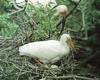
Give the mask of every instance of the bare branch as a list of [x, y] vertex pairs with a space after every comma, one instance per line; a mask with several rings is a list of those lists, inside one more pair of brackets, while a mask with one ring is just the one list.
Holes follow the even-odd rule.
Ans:
[[73, 79], [73, 77], [77, 79], [90, 80], [95, 80], [92, 78], [90, 78], [82, 76], [72, 75], [73, 74], [66, 76], [57, 76], [59, 77], [53, 76], [55, 77], [49, 76], [46, 78], [50, 79]]

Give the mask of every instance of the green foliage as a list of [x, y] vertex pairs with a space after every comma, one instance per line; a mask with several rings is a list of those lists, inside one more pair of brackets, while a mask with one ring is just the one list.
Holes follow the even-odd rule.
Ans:
[[[39, 76], [44, 72], [42, 71], [32, 64], [29, 61], [30, 58], [22, 57], [19, 56], [18, 51], [16, 48], [23, 44], [27, 43], [31, 41], [35, 41], [44, 40], [49, 38], [49, 33], [52, 40], [52, 38], [56, 39], [61, 28], [61, 24], [58, 28], [55, 27], [58, 22], [59, 18], [60, 17], [55, 17], [53, 16], [54, 12], [54, 10], [49, 9], [51, 8], [46, 9], [42, 8], [36, 8], [31, 5], [27, 5], [25, 10], [18, 12], [15, 13], [11, 15], [11, 13], [17, 10], [13, 9], [12, 8], [11, 12], [6, 11], [5, 9], [10, 7], [13, 5], [9, 5], [10, 0], [0, 0], [0, 36], [9, 37], [11, 38], [14, 37], [14, 40], [10, 42], [11, 41], [5, 41], [5, 43], [1, 43], [0, 41], [0, 80], [16, 80], [14, 79], [21, 80], [32, 80], [31, 78], [35, 79], [34, 78], [35, 75], [36, 77], [38, 72]], [[94, 26], [95, 24], [100, 23], [98, 16], [100, 15], [100, 11], [96, 9], [93, 4], [95, 0], [81, 0], [80, 4], [79, 5], [71, 15], [67, 18], [65, 26], [64, 32], [67, 33], [69, 27], [72, 31], [68, 31], [75, 37], [76, 49], [79, 45], [79, 50], [77, 55], [80, 56], [81, 54], [81, 57], [79, 61], [80, 63], [84, 63], [88, 61], [89, 57], [91, 58], [91, 55], [95, 54], [96, 48], [92, 48], [90, 47], [96, 44], [96, 37], [94, 34], [91, 36], [88, 37], [90, 38], [86, 41], [76, 40], [76, 37], [84, 38], [84, 30], [81, 32], [80, 33], [78, 32], [83, 25], [82, 22], [82, 12], [83, 10], [85, 14], [84, 18], [86, 27], [90, 30], [95, 27]], [[93, 75], [89, 73], [92, 71], [92, 66], [89, 70], [89, 68], [84, 68], [84, 66], [80, 67], [81, 66], [73, 67], [71, 63], [66, 65], [68, 65], [68, 66], [64, 65], [60, 66], [60, 71], [62, 71], [59, 75], [63, 76], [62, 75], [72, 74], [72, 72], [78, 75], [85, 75], [83, 76], [91, 75]], [[75, 3], [74, 5], [70, 0], [57, 0], [58, 4], [64, 4], [68, 6], [68, 13], [75, 7]], [[32, 23], [33, 20], [36, 24], [37, 25], [33, 24], [32, 26], [33, 21]], [[37, 29], [33, 29], [34, 26]], [[71, 66], [70, 70], [69, 67], [71, 64]], [[64, 67], [66, 68], [62, 68], [62, 66]], [[81, 47], [82, 49], [82, 50], [80, 49]], [[76, 63], [75, 66], [77, 65]], [[80, 35], [81, 33], [81, 37]]]
[[6, 9], [10, 7], [12, 7], [11, 0], [0, 0], [0, 14], [5, 12]]
[[13, 22], [9, 21], [9, 15], [7, 14], [2, 14], [4, 15], [0, 15], [0, 28], [1, 32], [0, 30], [0, 35], [7, 37], [9, 37], [13, 36], [14, 32], [15, 34], [16, 28], [19, 26]]
[[39, 9], [35, 10], [37, 14], [36, 15], [35, 17], [33, 14], [33, 18], [36, 22], [37, 23], [39, 24], [36, 26], [37, 28], [34, 33], [36, 34], [34, 35], [38, 36], [35, 38], [39, 38], [42, 39], [46, 37], [48, 37], [49, 33], [49, 31], [51, 35], [55, 33], [52, 33], [56, 30], [55, 26], [56, 20], [54, 20], [53, 15], [54, 14], [50, 14], [53, 12], [49, 10], [51, 9], [43, 10], [45, 9]]

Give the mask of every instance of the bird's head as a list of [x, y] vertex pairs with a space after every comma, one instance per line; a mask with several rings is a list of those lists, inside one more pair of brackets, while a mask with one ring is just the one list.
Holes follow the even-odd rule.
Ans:
[[56, 7], [56, 13], [53, 15], [57, 16], [60, 15], [58, 16], [63, 16], [63, 17], [67, 16], [68, 10], [67, 6], [65, 5], [60, 5]]
[[61, 42], [65, 45], [67, 45], [64, 43], [68, 43], [67, 44], [70, 49], [74, 49], [74, 44], [72, 40], [70, 35], [68, 34], [63, 34], [60, 39]]

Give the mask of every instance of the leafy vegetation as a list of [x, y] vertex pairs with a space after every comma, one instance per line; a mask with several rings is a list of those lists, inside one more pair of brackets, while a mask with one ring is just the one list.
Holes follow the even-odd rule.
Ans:
[[[42, 40], [51, 39], [57, 39], [59, 38], [59, 34], [61, 30], [61, 25], [57, 27], [55, 26], [60, 22], [59, 17], [55, 17], [54, 14], [54, 9], [52, 9], [36, 8], [31, 5], [27, 5], [24, 9], [22, 8], [19, 10], [15, 9], [11, 1], [12, 0], [0, 0], [0, 80], [38, 80], [43, 77], [47, 77], [47, 80], [55, 80], [54, 75], [55, 75], [60, 78], [55, 79], [57, 80], [65, 80], [68, 78], [64, 77], [64, 78], [61, 76], [70, 76], [72, 77], [67, 79], [70, 80], [75, 80], [75, 78], [78, 80], [91, 80], [91, 78], [94, 80], [99, 80], [100, 78], [100, 69], [99, 71], [100, 63], [100, 37], [99, 39], [100, 34], [99, 29], [100, 31], [100, 20], [99, 22], [100, 14], [100, 10], [99, 6], [100, 0], [82, 0], [79, 4], [67, 18], [63, 32], [64, 33], [70, 33], [75, 43], [75, 46], [77, 53], [73, 52], [75, 56], [71, 55], [68, 58], [66, 57], [63, 58], [60, 63], [59, 69], [51, 70], [51, 72], [48, 70], [34, 64], [30, 58], [25, 56], [21, 57], [18, 53], [18, 47], [23, 44], [30, 42]], [[58, 5], [59, 4], [63, 4], [68, 6], [68, 14], [77, 4], [72, 2], [71, 0], [57, 0]], [[84, 76], [85, 77], [80, 77], [80, 76]], [[77, 77], [73, 77], [73, 75], [75, 76]]]

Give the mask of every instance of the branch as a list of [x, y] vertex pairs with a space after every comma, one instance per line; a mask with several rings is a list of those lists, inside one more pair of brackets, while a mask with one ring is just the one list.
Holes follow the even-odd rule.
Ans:
[[16, 5], [16, 1], [14, 0], [12, 0], [12, 4], [13, 4], [15, 9], [17, 9], [17, 11], [10, 13], [9, 16], [10, 16], [17, 13], [25, 10], [28, 3], [28, 2], [29, 1], [25, 0], [25, 4], [23, 8], [21, 8]]
[[14, 0], [12, 0], [12, 3], [15, 9], [19, 9], [17, 10], [22, 9], [16, 5], [16, 1]]
[[62, 23], [62, 27], [60, 32], [59, 35], [61, 35], [64, 29], [65, 24], [66, 20], [63, 16], [62, 22], [60, 23]]
[[30, 16], [25, 10], [25, 13], [27, 17], [29, 20], [30, 25], [31, 25], [33, 30], [36, 29], [37, 23], [32, 19], [34, 18], [30, 17]]
[[10, 16], [18, 13], [24, 10], [24, 8], [22, 9], [20, 9], [14, 12], [7, 14]]
[[73, 75], [69, 75], [67, 76], [61, 76], [55, 77], [57, 76], [51, 77], [53, 76], [48, 76], [47, 79], [69, 79], [70, 78], [71, 79], [76, 78], [77, 79], [90, 80], [95, 80], [92, 78], [90, 78], [82, 76]]

